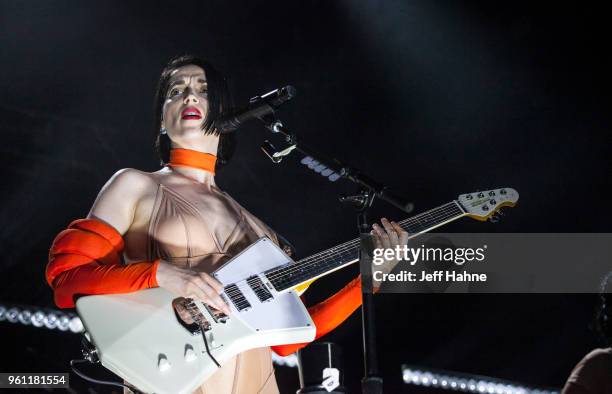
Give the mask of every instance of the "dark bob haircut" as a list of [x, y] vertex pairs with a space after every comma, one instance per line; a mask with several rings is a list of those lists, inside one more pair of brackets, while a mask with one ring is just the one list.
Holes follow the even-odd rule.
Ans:
[[601, 342], [607, 346], [612, 346], [612, 294], [609, 293], [612, 291], [612, 271], [610, 271], [601, 282], [599, 296], [599, 303], [595, 318], [595, 330], [598, 335]]
[[[162, 165], [168, 163], [170, 157], [171, 141], [167, 134], [160, 134], [163, 107], [167, 94], [171, 75], [176, 69], [188, 65], [196, 65], [203, 69], [207, 80], [208, 90], [208, 112], [202, 126], [203, 133], [220, 135], [214, 126], [216, 121], [232, 111], [231, 98], [227, 82], [223, 75], [215, 69], [212, 65], [193, 55], [186, 54], [172, 58], [163, 69], [157, 87], [154, 104], [154, 115], [155, 147], [158, 153]], [[228, 163], [235, 150], [235, 140], [233, 134], [221, 134], [217, 156], [217, 167]]]

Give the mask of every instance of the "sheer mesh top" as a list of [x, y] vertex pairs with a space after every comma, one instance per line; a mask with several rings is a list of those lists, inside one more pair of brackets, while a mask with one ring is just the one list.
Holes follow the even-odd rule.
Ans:
[[264, 235], [278, 243], [275, 233], [259, 220], [243, 208], [227, 194], [213, 185], [165, 185], [162, 178], [159, 183], [149, 224], [147, 242], [147, 257], [149, 261], [157, 257], [199, 271], [210, 272]]
[[[158, 173], [158, 186], [148, 228], [147, 241], [147, 256], [149, 261], [159, 257], [169, 262], [201, 272], [210, 272], [228, 260], [262, 236], [267, 236], [278, 244], [276, 234], [215, 185], [212, 175], [207, 183], [199, 183], [192, 180], [188, 182], [177, 182], [163, 173]], [[269, 348], [261, 348], [244, 352], [226, 363], [197, 390], [198, 394], [225, 393], [278, 393]]]

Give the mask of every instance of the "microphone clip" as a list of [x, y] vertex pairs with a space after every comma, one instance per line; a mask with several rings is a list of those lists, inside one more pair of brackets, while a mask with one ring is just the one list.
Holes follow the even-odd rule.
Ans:
[[265, 140], [261, 147], [262, 150], [271, 161], [276, 164], [280, 163], [284, 157], [289, 155], [297, 146], [296, 144], [288, 144], [285, 148], [281, 149], [277, 149], [269, 140]]
[[[297, 143], [294, 135], [285, 135], [285, 146], [277, 149], [269, 140], [265, 140], [261, 147], [261, 149], [272, 162], [276, 164], [280, 163], [284, 157], [289, 155], [293, 150], [297, 148]], [[272, 113], [260, 118], [267, 128], [274, 133], [280, 133], [285, 130], [282, 122]]]

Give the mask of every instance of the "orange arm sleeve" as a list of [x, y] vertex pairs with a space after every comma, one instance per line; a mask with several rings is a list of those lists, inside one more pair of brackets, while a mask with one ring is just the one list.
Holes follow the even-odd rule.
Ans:
[[[347, 319], [362, 304], [361, 285], [361, 277], [359, 276], [350, 282], [343, 288], [335, 294], [320, 303], [308, 308], [308, 310], [316, 327], [316, 333], [315, 340], [330, 332]], [[273, 346], [272, 349], [275, 353], [281, 356], [289, 355], [306, 346], [309, 343], [300, 343], [298, 344], [293, 344]]]
[[54, 297], [56, 305], [61, 308], [70, 308], [75, 306], [75, 297], [79, 295], [125, 293], [158, 286], [155, 278], [159, 259], [152, 262], [140, 262], [127, 265], [121, 264], [121, 255], [124, 245], [122, 237], [112, 226], [95, 219], [80, 219], [71, 223], [68, 228], [60, 233], [55, 239], [49, 253], [49, 260], [46, 270], [46, 278], [48, 283], [54, 291]]

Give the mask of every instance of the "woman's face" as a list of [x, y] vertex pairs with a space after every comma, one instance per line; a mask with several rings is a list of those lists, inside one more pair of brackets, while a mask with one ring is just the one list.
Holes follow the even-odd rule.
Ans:
[[[175, 70], [171, 75], [162, 113], [162, 127], [166, 129], [168, 135], [172, 142], [181, 144], [205, 137], [202, 128], [209, 109], [206, 76], [202, 68], [195, 65], [186, 65]], [[205, 136], [218, 139], [215, 135], [210, 134]]]

